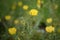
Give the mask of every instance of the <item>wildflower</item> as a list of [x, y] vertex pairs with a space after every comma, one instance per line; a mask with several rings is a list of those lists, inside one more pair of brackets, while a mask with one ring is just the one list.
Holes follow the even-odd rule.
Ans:
[[41, 0], [37, 0], [37, 7], [40, 8], [41, 6]]
[[47, 23], [51, 23], [52, 22], [52, 18], [48, 18], [46, 21]]
[[22, 6], [22, 2], [20, 2], [22, 1], [18, 2], [18, 6]]
[[14, 26], [13, 28], [9, 28], [8, 30], [9, 34], [13, 35], [14, 33], [15, 35], [17, 30]]
[[19, 20], [14, 20], [14, 24], [18, 24], [19, 22]]
[[35, 16], [38, 14], [38, 10], [34, 9], [31, 9], [29, 12], [30, 15]]
[[47, 33], [48, 31], [49, 33], [54, 32], [54, 30], [55, 28], [51, 26], [48, 26], [45, 28]]
[[9, 15], [5, 16], [6, 21], [7, 20], [10, 20], [12, 18], [10, 17], [12, 16]]
[[24, 5], [23, 8], [24, 10], [28, 10], [28, 5]]

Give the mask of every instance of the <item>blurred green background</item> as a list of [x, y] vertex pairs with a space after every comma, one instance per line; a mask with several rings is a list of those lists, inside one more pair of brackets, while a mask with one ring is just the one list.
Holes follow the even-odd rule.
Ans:
[[[60, 40], [60, 0], [0, 0], [0, 40]], [[53, 26], [55, 29], [54, 32], [51, 32], [51, 33], [46, 32], [46, 30], [45, 30], [45, 26]], [[34, 16], [34, 15], [29, 14], [29, 12], [31, 9], [35, 9], [38, 10], [38, 14]], [[16, 28], [11, 30], [11, 31], [14, 31], [12, 33], [17, 32], [15, 34], [11, 35], [11, 33], [9, 33], [9, 28]], [[52, 22], [51, 23], [48, 23], [46, 21], [49, 18], [52, 18]], [[41, 22], [43, 22], [44, 24], [42, 24], [43, 25], [41, 30]], [[26, 6], [24, 7], [24, 6]], [[45, 26], [44, 25], [45, 24]], [[40, 2], [39, 2], [40, 1]], [[35, 12], [34, 12], [35, 13]], [[7, 17], [6, 16], [7, 16]], [[15, 31], [16, 30], [16, 31]], [[42, 30], [42, 31], [41, 31]]]

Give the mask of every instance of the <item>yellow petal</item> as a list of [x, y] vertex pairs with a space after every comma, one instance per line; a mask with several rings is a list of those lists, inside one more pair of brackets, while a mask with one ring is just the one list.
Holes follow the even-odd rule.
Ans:
[[12, 18], [10, 17], [12, 16], [9, 15], [5, 16], [6, 21], [7, 20], [10, 20]]
[[14, 24], [18, 24], [19, 22], [19, 20], [14, 20]]
[[16, 34], [16, 30], [17, 32], [16, 28], [12, 27], [14, 28], [9, 28], [8, 30], [9, 34], [14, 35], [12, 34]]
[[51, 23], [52, 22], [52, 18], [48, 18], [46, 21], [47, 23]]
[[38, 14], [38, 10], [34, 9], [31, 9], [29, 12], [30, 15], [35, 16]]
[[54, 32], [54, 30], [55, 28], [51, 26], [47, 26], [46, 28], [46, 32], [50, 32], [48, 33]]
[[28, 10], [28, 5], [24, 5], [23, 8], [24, 10]]
[[20, 2], [22, 1], [18, 2], [18, 6], [22, 6], [22, 2]]

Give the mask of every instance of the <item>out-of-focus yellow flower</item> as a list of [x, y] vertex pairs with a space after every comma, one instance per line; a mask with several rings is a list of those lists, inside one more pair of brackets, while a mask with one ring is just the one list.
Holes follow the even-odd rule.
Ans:
[[41, 0], [37, 0], [37, 3], [40, 4], [41, 2]]
[[18, 24], [19, 22], [19, 20], [14, 20], [14, 24]]
[[37, 0], [37, 7], [40, 8], [41, 6], [41, 0]]
[[12, 6], [12, 10], [15, 10], [16, 8], [16, 4], [13, 4]]
[[45, 29], [47, 33], [48, 32], [49, 33], [54, 32], [55, 28], [51, 26], [47, 26]]
[[24, 5], [23, 8], [24, 10], [28, 10], [28, 5]]
[[5, 16], [6, 21], [7, 20], [10, 20], [12, 18], [10, 17], [12, 16], [9, 15]]
[[8, 30], [9, 34], [13, 35], [16, 34], [17, 29], [14, 27], [13, 28], [9, 28]]
[[22, 6], [22, 2], [20, 2], [22, 1], [18, 2], [18, 6]]
[[47, 23], [51, 23], [52, 22], [52, 18], [48, 18], [46, 21]]
[[38, 10], [34, 9], [31, 9], [29, 12], [30, 15], [35, 16], [38, 14]]

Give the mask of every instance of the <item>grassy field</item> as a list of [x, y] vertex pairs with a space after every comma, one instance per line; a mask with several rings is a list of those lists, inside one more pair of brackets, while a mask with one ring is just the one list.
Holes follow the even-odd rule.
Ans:
[[60, 40], [60, 0], [0, 0], [0, 40]]

